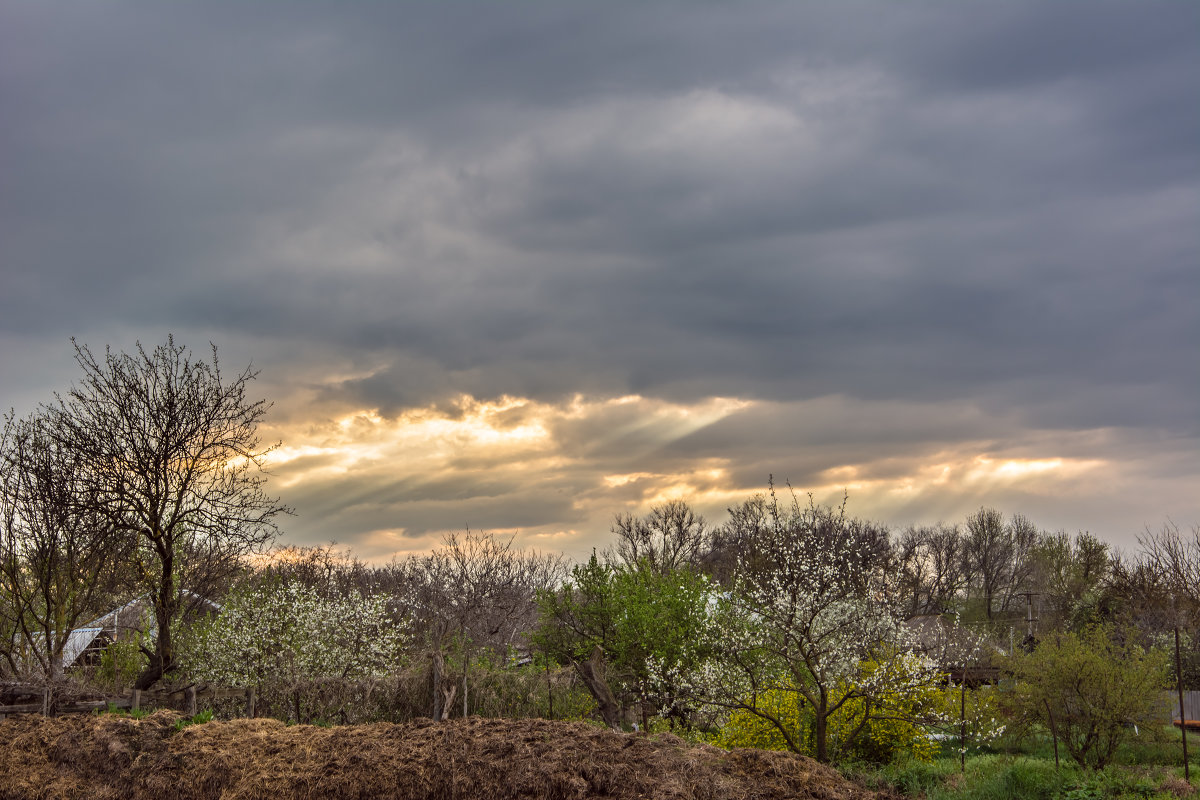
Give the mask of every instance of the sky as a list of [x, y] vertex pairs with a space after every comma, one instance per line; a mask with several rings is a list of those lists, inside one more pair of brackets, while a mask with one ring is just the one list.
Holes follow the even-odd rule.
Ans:
[[683, 498], [719, 525], [727, 508], [767, 488], [769, 477], [888, 526], [960, 521], [982, 505], [1024, 514], [1046, 530], [1088, 531], [1123, 549], [1168, 520], [1190, 528], [1200, 517], [1200, 2], [1165, 0], [548, 3], [75, 2], [0, 0], [0, 404], [23, 415], [80, 377], [69, 339], [122, 351], [175, 338], [203, 356], [214, 342], [227, 371], [254, 364], [253, 393], [274, 403], [260, 433], [273, 442], [270, 488], [297, 511], [280, 525], [284, 544], [341, 543], [372, 562], [429, 549], [449, 530], [514, 534], [519, 545], [581, 557], [610, 543], [612, 516]]

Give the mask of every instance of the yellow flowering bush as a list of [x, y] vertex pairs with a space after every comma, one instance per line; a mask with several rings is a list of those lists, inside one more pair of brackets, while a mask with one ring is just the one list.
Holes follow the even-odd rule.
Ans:
[[[918, 722], [945, 703], [940, 689], [933, 686], [915, 686], [898, 674], [895, 691], [880, 691], [876, 688], [869, 698], [854, 692], [854, 685], [845, 684], [838, 686], [837, 697], [851, 695], [828, 719], [829, 752], [838, 760], [861, 760], [884, 763], [906, 756], [928, 762], [936, 755], [937, 743]], [[763, 693], [732, 712], [713, 742], [725, 748], [742, 747], [788, 751], [788, 737], [806, 754], [814, 755], [815, 714], [803, 695], [786, 685]], [[878, 679], [879, 663], [869, 660], [861, 663], [857, 683], [867, 683]]]

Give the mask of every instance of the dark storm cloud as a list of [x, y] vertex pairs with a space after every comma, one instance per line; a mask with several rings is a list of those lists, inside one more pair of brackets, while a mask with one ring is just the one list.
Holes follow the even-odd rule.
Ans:
[[[686, 404], [714, 396], [766, 402], [653, 452], [663, 467], [723, 454], [744, 485], [799, 447], [811, 450], [793, 474], [815, 481], [834, 459], [864, 463], [968, 441], [1004, 443], [1027, 431], [1120, 428], [1169, 438], [1183, 454], [1197, 445], [1200, 159], [1195, 77], [1200, 73], [1200, 5], [1176, 2], [475, 4], [0, 3], [0, 376], [17, 404], [63, 386], [58, 373], [39, 364], [72, 334], [96, 344], [158, 341], [170, 329], [195, 347], [211, 337], [234, 362], [259, 364], [282, 424], [342, 409], [377, 408], [386, 418], [418, 405], [452, 410], [455, 396], [518, 396], [553, 402], [634, 394]], [[555, 430], [562, 443], [621, 472], [615, 453], [635, 447], [642, 432], [620, 426], [618, 408], [593, 417], [591, 430]], [[353, 512], [374, 526], [406, 496], [433, 526], [445, 486], [394, 483], [378, 511]], [[473, 491], [538, 517], [569, 515], [564, 505], [485, 480]], [[833, 412], [793, 427], [785, 404], [826, 397], [883, 420], [878, 426]], [[335, 487], [321, 508], [341, 511]]]

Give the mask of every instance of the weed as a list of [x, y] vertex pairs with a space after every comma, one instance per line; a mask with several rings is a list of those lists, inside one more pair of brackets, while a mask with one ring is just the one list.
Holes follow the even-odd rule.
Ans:
[[197, 724], [201, 724], [212, 721], [214, 715], [212, 709], [206, 709], [191, 717], [185, 717], [175, 721], [174, 728], [177, 732], [191, 725]]

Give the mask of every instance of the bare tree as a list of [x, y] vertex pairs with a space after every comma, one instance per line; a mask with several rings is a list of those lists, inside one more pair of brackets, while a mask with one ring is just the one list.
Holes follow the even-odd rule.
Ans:
[[1008, 529], [1000, 512], [991, 508], [981, 508], [967, 518], [967, 537], [973, 575], [983, 599], [985, 616], [990, 621], [996, 609], [995, 599], [1001, 595], [1007, 582], [1011, 556], [1011, 542]]
[[1006, 529], [1008, 562], [1004, 577], [1003, 596], [1001, 608], [1005, 613], [1019, 608], [1018, 596], [1034, 590], [1034, 584], [1037, 574], [1037, 551], [1042, 535], [1032, 521], [1022, 514], [1013, 514]]
[[703, 558], [703, 565], [710, 575], [721, 584], [726, 585], [732, 582], [735, 572], [747, 569], [748, 554], [766, 551], [759, 543], [765, 539], [771, 529], [771, 506], [765, 494], [756, 494], [739, 504], [728, 509], [729, 519], [713, 531], [709, 549]]
[[1034, 547], [1040, 535], [1025, 518], [1017, 515], [1007, 527], [997, 513], [984, 511], [971, 516], [974, 532], [965, 534], [959, 526], [941, 523], [931, 526], [911, 526], [900, 533], [894, 541], [895, 557], [909, 614], [941, 614], [959, 606], [973, 587], [987, 598], [991, 592], [993, 612], [1011, 606], [1015, 596], [1030, 586], [1037, 575]]
[[[565, 571], [563, 556], [521, 550], [513, 546], [513, 539], [468, 531], [463, 535], [447, 534], [441, 547], [429, 554], [394, 567], [408, 584], [408, 603], [415, 615], [432, 660], [433, 682], [432, 716], [436, 719], [448, 717], [453, 696], [460, 689], [464, 717], [469, 711], [470, 670], [473, 658], [485, 648], [502, 655], [521, 642], [521, 637], [532, 629], [537, 619], [537, 593], [558, 585]], [[445, 649], [453, 642], [461, 655], [461, 682], [449, 682]]]
[[198, 592], [236, 569], [241, 556], [264, 547], [278, 531], [273, 518], [290, 510], [264, 493], [263, 459], [273, 446], [262, 447], [256, 431], [270, 404], [247, 398], [247, 384], [258, 375], [248, 367], [228, 380], [219, 369], [215, 344], [210, 361], [193, 360], [191, 352], [171, 338], [148, 353], [139, 343], [135, 354], [115, 354], [108, 348], [100, 360], [84, 345], [75, 343], [75, 359], [83, 371], [83, 380], [45, 409], [59, 443], [80, 460], [87, 485], [84, 495], [109, 526], [129, 537], [137, 581], [153, 603], [157, 640], [135, 688], [148, 688], [174, 667], [175, 657], [172, 629], [185, 607], [185, 588]]
[[712, 535], [703, 517], [696, 514], [687, 503], [681, 500], [673, 500], [653, 507], [647, 515], [637, 518], [628, 513], [616, 515], [612, 529], [617, 538], [613, 553], [608, 555], [610, 561], [619, 561], [631, 567], [641, 564], [659, 574], [664, 574], [680, 568], [697, 566], [709, 547]]
[[967, 564], [968, 558], [964, 537], [958, 525], [939, 524], [927, 530], [925, 539], [931, 574], [930, 599], [931, 608], [940, 613], [948, 611], [966, 588], [969, 572]]
[[326, 545], [309, 547], [290, 545], [273, 548], [267, 557], [258, 564], [251, 577], [254, 582], [275, 583], [298, 583], [317, 592], [321, 597], [330, 598], [357, 594], [364, 597], [372, 595], [380, 588], [381, 580], [389, 571], [385, 568], [372, 568], [357, 558], [349, 548], [338, 549], [336, 541]]
[[931, 607], [930, 587], [932, 580], [932, 565], [928, 556], [927, 529], [909, 526], [898, 534], [895, 544], [895, 552], [899, 575], [900, 588], [909, 616], [930, 613]]
[[56, 441], [45, 417], [38, 414], [19, 420], [9, 415], [0, 438], [0, 606], [6, 635], [2, 644], [9, 669], [16, 674], [32, 668], [49, 680], [61, 677], [67, 639], [83, 617], [97, 612], [98, 603], [108, 599], [122, 558], [122, 541], [109, 523], [91, 506], [79, 456]]
[[1102, 598], [1100, 592], [1111, 574], [1110, 555], [1107, 545], [1085, 531], [1072, 537], [1065, 532], [1041, 535], [1035, 551], [1036, 574], [1034, 580], [1035, 588], [1041, 593], [1040, 614], [1044, 630], [1053, 627], [1075, 627], [1078, 623], [1096, 621], [1088, 618], [1089, 608], [1095, 613]]
[[1142, 550], [1141, 561], [1156, 574], [1160, 582], [1175, 596], [1177, 604], [1187, 606], [1192, 609], [1200, 609], [1200, 525], [1194, 526], [1190, 534], [1181, 531], [1176, 523], [1168, 521], [1159, 532], [1147, 530], [1145, 535], [1138, 537]]

